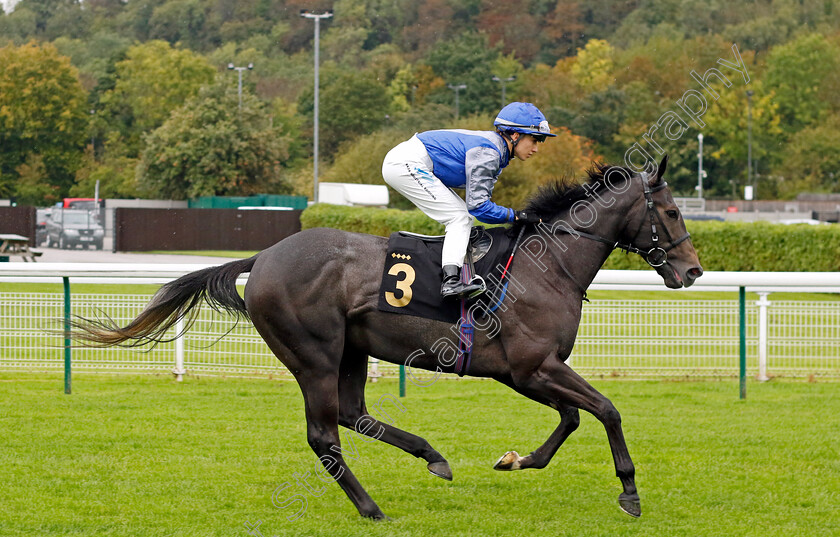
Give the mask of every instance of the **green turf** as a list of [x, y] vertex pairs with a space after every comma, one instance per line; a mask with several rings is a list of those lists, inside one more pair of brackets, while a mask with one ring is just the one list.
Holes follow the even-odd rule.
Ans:
[[[621, 411], [629, 448], [635, 462], [644, 515], [637, 521], [619, 512], [616, 500], [620, 491], [602, 426], [589, 414], [545, 470], [504, 473], [491, 470], [492, 463], [509, 448], [526, 454], [544, 441], [556, 424], [556, 413], [489, 381], [440, 381], [427, 389], [410, 385], [404, 413], [394, 413], [397, 425], [424, 437], [450, 461], [455, 478], [451, 483], [429, 475], [423, 462], [382, 443], [355, 442], [360, 455], [350, 466], [392, 522], [376, 523], [362, 520], [336, 484], [324, 485], [317, 497], [295, 484], [294, 475], [314, 470], [316, 459], [306, 443], [302, 400], [296, 383], [261, 380], [189, 378], [180, 384], [165, 376], [76, 375], [73, 395], [64, 395], [62, 376], [0, 373], [0, 535], [248, 536], [244, 523], [261, 521], [261, 535], [365, 536], [558, 535], [581, 536], [833, 536], [840, 533], [840, 432], [836, 418], [840, 411], [837, 384], [796, 382], [750, 383], [746, 402], [737, 400], [737, 382], [638, 382], [602, 381], [595, 384]], [[297, 493], [308, 498], [306, 513], [294, 522], [286, 519], [295, 508], [279, 509], [271, 504], [272, 491], [286, 482], [294, 485], [277, 496], [280, 502]], [[384, 381], [368, 386], [368, 403], [399, 390], [395, 382]], [[309, 476], [315, 488], [323, 484]]]

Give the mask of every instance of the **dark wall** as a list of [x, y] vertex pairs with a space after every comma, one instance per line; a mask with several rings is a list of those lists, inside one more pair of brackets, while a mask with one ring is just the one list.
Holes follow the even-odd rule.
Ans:
[[35, 246], [36, 212], [36, 207], [0, 207], [0, 234], [15, 234], [28, 237], [30, 246]]
[[262, 250], [301, 230], [300, 210], [284, 211], [222, 209], [161, 209], [117, 208], [114, 214], [114, 250], [120, 251], [189, 250]]

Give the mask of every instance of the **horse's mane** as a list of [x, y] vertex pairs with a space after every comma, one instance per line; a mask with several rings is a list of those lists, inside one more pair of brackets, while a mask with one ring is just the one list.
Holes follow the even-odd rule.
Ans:
[[570, 209], [578, 200], [591, 199], [593, 188], [599, 193], [605, 191], [604, 179], [611, 169], [615, 168], [619, 169], [624, 177], [632, 176], [633, 172], [621, 166], [599, 163], [594, 163], [587, 171], [588, 178], [581, 183], [569, 183], [558, 180], [552, 181], [540, 187], [536, 193], [526, 202], [525, 211], [534, 213], [545, 221], [549, 220], [565, 210]]

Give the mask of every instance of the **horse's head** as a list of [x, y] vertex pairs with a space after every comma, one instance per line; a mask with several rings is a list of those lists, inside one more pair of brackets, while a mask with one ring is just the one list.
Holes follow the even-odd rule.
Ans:
[[692, 244], [681, 214], [663, 178], [667, 164], [667, 156], [664, 156], [654, 175], [644, 173], [640, 174], [641, 186], [638, 202], [634, 204], [632, 212], [628, 216], [629, 224], [624, 234], [627, 244], [618, 246], [640, 254], [657, 272], [663, 279], [668, 288], [690, 287], [703, 273], [697, 253]]

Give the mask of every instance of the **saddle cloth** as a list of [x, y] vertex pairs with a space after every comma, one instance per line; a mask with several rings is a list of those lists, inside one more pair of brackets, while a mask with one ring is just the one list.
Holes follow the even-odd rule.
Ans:
[[[461, 301], [453, 298], [443, 298], [440, 293], [442, 278], [441, 263], [442, 237], [433, 237], [397, 232], [390, 235], [379, 295], [378, 310], [421, 317], [455, 324], [461, 317]], [[494, 228], [487, 230], [481, 227], [474, 227], [471, 234], [470, 247], [474, 257], [481, 257], [475, 264], [475, 273], [485, 278], [492, 272], [497, 272], [496, 277], [502, 272], [496, 268], [501, 263], [503, 267], [512, 244], [505, 228]]]

